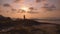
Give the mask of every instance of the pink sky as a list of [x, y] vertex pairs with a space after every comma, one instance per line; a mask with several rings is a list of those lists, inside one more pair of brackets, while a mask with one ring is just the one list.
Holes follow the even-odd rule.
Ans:
[[[51, 18], [53, 17], [60, 18], [60, 3], [59, 5], [60, 1], [60, 0], [44, 0], [46, 1], [40, 0], [40, 2], [36, 2], [36, 0], [19, 0], [21, 1], [18, 0], [16, 3], [15, 0], [0, 0], [0, 13], [1, 15], [13, 18], [24, 18], [22, 16], [25, 14], [27, 18], [45, 18], [50, 17], [48, 18], [52, 17]], [[37, 13], [33, 13], [35, 14], [31, 13], [17, 13], [17, 11], [21, 8], [19, 7], [23, 7], [24, 6], [29, 7], [33, 7], [34, 8], [33, 12], [39, 12]], [[12, 6], [8, 7], [4, 7], [3, 5], [5, 4], [10, 4]], [[57, 8], [53, 9], [51, 10], [53, 11], [48, 10], [54, 7], [49, 7], [53, 5]], [[12, 7], [14, 9], [16, 9], [16, 11], [11, 11]], [[47, 5], [47, 6], [46, 7], [46, 5]], [[47, 9], [47, 7], [48, 7], [48, 8]], [[36, 9], [36, 10], [35, 11], [35, 9]], [[8, 12], [8, 13], [7, 14], [7, 12]]]

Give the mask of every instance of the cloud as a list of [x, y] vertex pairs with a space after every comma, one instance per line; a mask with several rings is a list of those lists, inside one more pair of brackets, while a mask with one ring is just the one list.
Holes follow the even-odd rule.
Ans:
[[40, 0], [36, 0], [37, 3], [42, 1]]
[[20, 0], [15, 0], [15, 2], [18, 2], [22, 0]]
[[41, 8], [44, 8], [48, 10], [48, 11], [52, 11], [52, 10], [56, 9], [56, 6], [52, 4], [50, 5], [51, 4], [46, 4]]
[[51, 5], [50, 8], [54, 8], [52, 9], [56, 8], [55, 5]]
[[16, 11], [16, 9], [11, 9], [12, 11]]
[[54, 10], [56, 9], [55, 5], [52, 5], [48, 7], [49, 11]]
[[36, 0], [36, 3], [44, 1], [47, 1], [45, 0]]
[[19, 2], [23, 0], [15, 0], [14, 2], [18, 3]]
[[4, 7], [11, 7], [10, 4], [3, 4]]
[[31, 7], [28, 9], [32, 10], [35, 8]]

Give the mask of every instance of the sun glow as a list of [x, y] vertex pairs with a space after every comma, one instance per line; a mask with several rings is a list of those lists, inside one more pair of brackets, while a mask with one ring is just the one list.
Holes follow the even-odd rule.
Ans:
[[30, 11], [29, 7], [21, 7], [21, 10], [24, 10], [26, 12]]

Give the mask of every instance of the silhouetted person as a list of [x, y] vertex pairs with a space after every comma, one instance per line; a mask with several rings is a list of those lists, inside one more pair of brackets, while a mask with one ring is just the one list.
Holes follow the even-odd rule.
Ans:
[[24, 21], [26, 19], [24, 14], [23, 18], [24, 16]]

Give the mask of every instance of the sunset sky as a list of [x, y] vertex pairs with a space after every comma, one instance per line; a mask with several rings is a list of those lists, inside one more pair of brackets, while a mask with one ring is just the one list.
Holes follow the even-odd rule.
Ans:
[[[60, 19], [60, 0], [0, 0], [0, 15], [7, 16], [5, 17], [18, 18], [23, 18], [23, 15], [26, 15], [26, 18], [56, 18]], [[20, 9], [27, 11], [30, 11], [31, 13], [26, 12], [24, 13], [20, 13], [21, 10]], [[29, 9], [29, 8], [33, 8], [31, 12]], [[35, 12], [35, 13], [34, 14], [34, 12]]]

